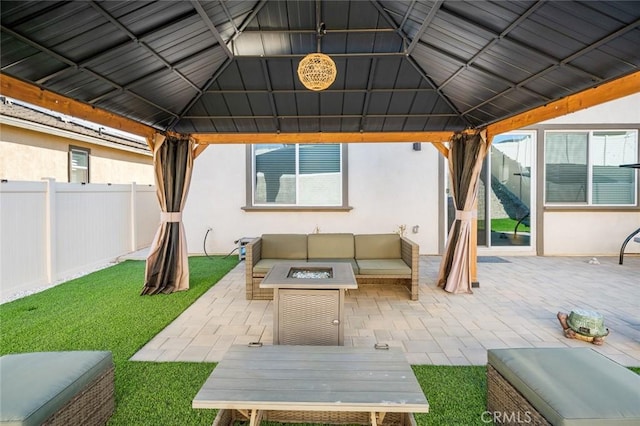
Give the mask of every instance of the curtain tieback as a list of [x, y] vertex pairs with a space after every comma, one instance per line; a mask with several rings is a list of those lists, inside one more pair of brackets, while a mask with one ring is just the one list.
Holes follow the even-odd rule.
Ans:
[[468, 210], [456, 210], [455, 219], [464, 222], [468, 222], [472, 220], [472, 218], [477, 217], [477, 213], [476, 211]]
[[181, 222], [182, 220], [182, 213], [180, 212], [161, 212], [160, 218], [162, 223], [167, 222]]

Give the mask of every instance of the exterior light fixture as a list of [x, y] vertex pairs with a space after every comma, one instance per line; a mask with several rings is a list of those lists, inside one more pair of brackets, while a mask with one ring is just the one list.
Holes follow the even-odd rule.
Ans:
[[315, 91], [321, 91], [327, 89], [335, 80], [337, 73], [335, 62], [327, 55], [320, 53], [311, 53], [304, 57], [299, 63], [297, 71], [300, 81], [307, 89]]
[[307, 89], [315, 91], [321, 91], [327, 89], [335, 80], [337, 73], [335, 62], [327, 55], [321, 53], [321, 39], [326, 33], [326, 27], [324, 22], [321, 22], [320, 16], [319, 1], [316, 6], [317, 22], [319, 22], [316, 35], [317, 41], [317, 53], [310, 53], [303, 58], [298, 65], [297, 73], [300, 81]]

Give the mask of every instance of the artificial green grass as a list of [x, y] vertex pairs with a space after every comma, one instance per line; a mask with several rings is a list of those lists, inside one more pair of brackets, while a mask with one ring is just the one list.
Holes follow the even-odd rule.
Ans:
[[482, 418], [482, 413], [486, 411], [486, 366], [449, 366], [417, 365], [412, 367], [417, 378], [429, 402], [430, 413], [415, 413], [414, 417], [419, 425], [442, 425], [461, 426], [486, 424]]
[[[496, 232], [504, 232], [511, 233], [515, 232], [516, 224], [517, 226], [518, 221], [513, 219], [507, 218], [502, 218], [498, 219], [491, 219], [491, 231]], [[522, 222], [518, 227], [518, 232], [530, 232], [530, 227]], [[485, 221], [481, 220], [478, 220], [478, 227], [481, 229], [485, 229]]]

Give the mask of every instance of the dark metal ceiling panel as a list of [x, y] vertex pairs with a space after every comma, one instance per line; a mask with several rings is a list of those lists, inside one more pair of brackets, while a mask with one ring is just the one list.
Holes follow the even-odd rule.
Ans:
[[133, 94], [126, 92], [119, 92], [115, 95], [95, 103], [96, 106], [126, 117], [135, 119], [143, 123], [161, 128], [169, 123], [172, 118], [171, 114], [165, 112], [154, 107]]
[[444, 9], [457, 15], [471, 18], [480, 26], [498, 32], [502, 32], [508, 27], [530, 8], [541, 2], [537, 0], [517, 1], [470, 1], [465, 1], [445, 2]]
[[108, 54], [102, 55], [100, 61], [94, 61], [86, 67], [97, 73], [104, 76], [121, 85], [126, 85], [165, 68], [163, 64], [154, 58], [152, 53], [142, 47], [134, 45], [127, 45], [109, 52]]
[[183, 19], [184, 15], [190, 15], [194, 13], [193, 7], [190, 2], [182, 1], [123, 1], [99, 0], [98, 5], [112, 15], [133, 34], [144, 34], [156, 28], [161, 27], [176, 20], [176, 18]]
[[343, 114], [349, 116], [360, 115], [362, 112], [365, 105], [366, 97], [366, 93], [363, 91], [358, 91], [356, 92], [346, 92], [344, 95], [344, 100], [342, 110]]
[[328, 92], [320, 94], [320, 115], [336, 115], [338, 116], [343, 114], [344, 97], [343, 93]]
[[271, 99], [270, 98], [270, 94], [266, 92], [254, 93], [250, 92], [246, 95], [248, 101], [250, 110], [254, 116], [274, 116], [275, 112], [272, 107]]
[[92, 103], [97, 98], [104, 96], [105, 93], [113, 93], [120, 92], [113, 85], [106, 81], [94, 78], [96, 77], [89, 72], [74, 73], [72, 77], [64, 75], [52, 78], [48, 80], [48, 87], [55, 92], [76, 98], [88, 103]]
[[[188, 132], [245, 132], [457, 130], [470, 126], [481, 126], [633, 72], [640, 68], [640, 1], [477, 1], [473, 0], [361, 1], [152, 1], [2, 1], [0, 56], [1, 72], [164, 130]], [[303, 55], [319, 50], [333, 57], [339, 74], [329, 89], [321, 93], [309, 92], [298, 80], [296, 68]], [[319, 23], [323, 22], [326, 33], [317, 33]]]
[[[591, 51], [575, 59], [572, 63], [597, 75], [605, 79], [611, 78], [617, 75], [625, 74], [637, 70], [640, 66], [640, 62], [637, 52], [640, 48], [637, 44], [633, 47], [629, 44], [624, 45], [619, 43], [615, 47], [606, 45], [599, 49]], [[638, 30], [636, 37], [640, 41], [640, 30]]]
[[190, 86], [169, 70], [165, 70], [156, 74], [153, 79], [146, 79], [135, 86], [131, 91], [161, 107], [176, 114], [180, 114], [180, 106], [185, 104], [195, 95], [195, 90]]

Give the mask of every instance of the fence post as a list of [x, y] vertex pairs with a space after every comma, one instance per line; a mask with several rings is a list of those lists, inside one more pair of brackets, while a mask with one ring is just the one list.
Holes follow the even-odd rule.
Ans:
[[130, 190], [131, 190], [131, 202], [130, 219], [131, 223], [130, 230], [131, 235], [130, 238], [130, 248], [131, 252], [137, 251], [137, 243], [138, 237], [137, 232], [138, 232], [136, 224], [137, 208], [137, 191], [136, 182], [132, 182]]
[[55, 178], [41, 178], [46, 181], [45, 202], [45, 246], [45, 256], [47, 279], [47, 284], [51, 284], [57, 279], [56, 262], [56, 196], [56, 182]]

